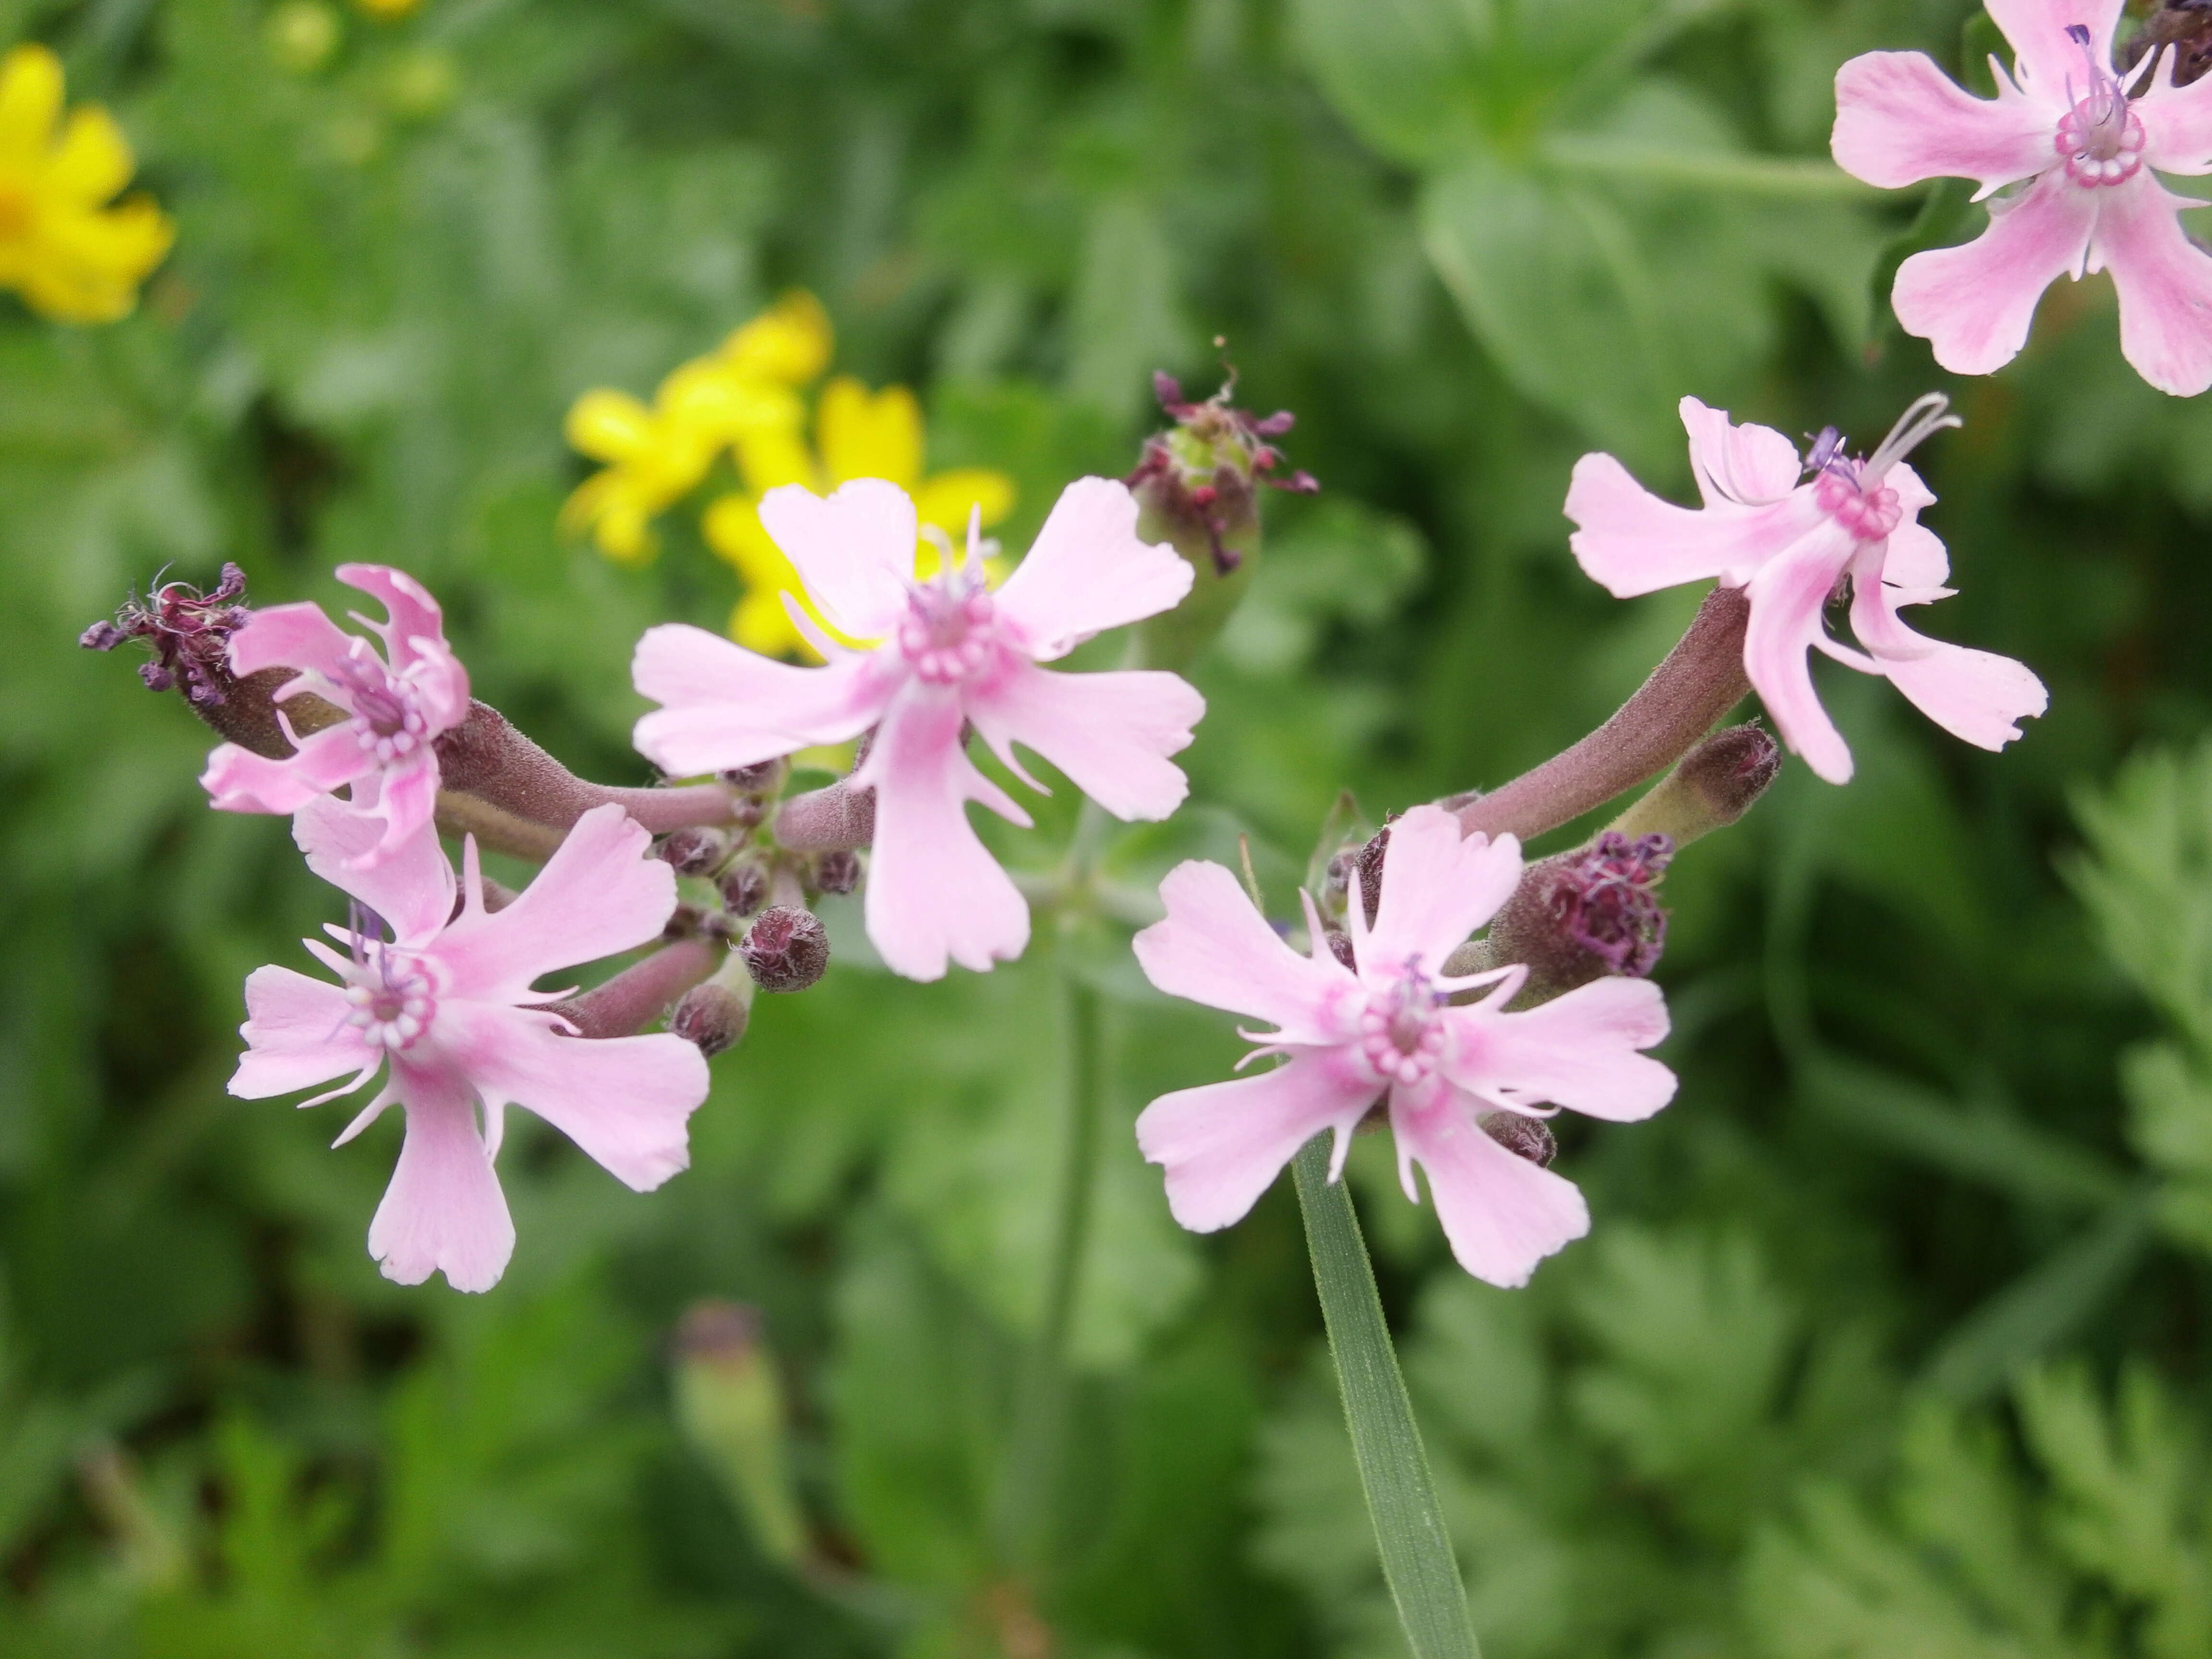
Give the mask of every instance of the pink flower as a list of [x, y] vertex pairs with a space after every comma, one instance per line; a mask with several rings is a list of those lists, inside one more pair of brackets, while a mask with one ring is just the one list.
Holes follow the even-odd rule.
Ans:
[[2154, 173], [2201, 174], [2212, 170], [2212, 78], [2176, 88], [2172, 55], [2154, 52], [2131, 77], [2139, 91], [2132, 99], [2112, 70], [2109, 48], [2123, 0], [1988, 0], [1987, 9], [2016, 52], [2010, 76], [1991, 59], [1999, 94], [1992, 101], [1968, 96], [1921, 52], [1874, 52], [1850, 60], [1838, 74], [1832, 152], [1842, 168], [1869, 183], [1893, 189], [1940, 175], [1978, 179], [1978, 200], [2008, 185], [2020, 187], [1990, 202], [1990, 227], [1970, 245], [1916, 253], [1903, 263], [1893, 287], [1893, 307], [1906, 331], [1930, 340], [1937, 362], [1958, 374], [1990, 374], [2019, 353], [2041, 292], [2057, 277], [2110, 269], [2118, 294], [2123, 354], [2149, 383], [2170, 393], [2191, 396], [2212, 386], [2212, 259], [2184, 233], [2178, 214], [2200, 204], [2169, 192]]
[[259, 1099], [354, 1075], [306, 1106], [356, 1091], [389, 1063], [386, 1084], [335, 1143], [349, 1141], [396, 1100], [407, 1121], [397, 1170], [368, 1231], [368, 1249], [391, 1279], [413, 1285], [441, 1270], [455, 1290], [485, 1291], [498, 1280], [513, 1251], [514, 1231], [494, 1167], [507, 1103], [520, 1103], [550, 1122], [632, 1189], [652, 1190], [688, 1164], [686, 1121], [709, 1088], [707, 1064], [694, 1045], [670, 1034], [586, 1040], [541, 1005], [564, 994], [532, 989], [538, 976], [628, 949], [657, 937], [677, 901], [673, 871], [647, 855], [650, 836], [612, 804], [586, 812], [524, 893], [496, 914], [485, 911], [473, 839], [466, 844], [461, 908], [452, 865], [428, 830], [372, 865], [361, 859], [377, 834], [375, 823], [321, 795], [298, 813], [294, 833], [311, 866], [371, 913], [332, 934], [351, 944], [349, 957], [313, 939], [304, 943], [341, 981], [334, 985], [271, 964], [246, 981], [247, 1050], [228, 1086], [233, 1095]]
[[[1707, 578], [1746, 589], [1750, 605], [1744, 667], [1788, 746], [1831, 783], [1850, 780], [1852, 757], [1814, 694], [1806, 653], [1814, 648], [1861, 672], [1885, 676], [1929, 717], [1961, 739], [1993, 750], [2021, 735], [2018, 720], [2043, 713], [2048, 696], [2040, 681], [2019, 661], [1917, 635], [1899, 620], [1898, 607], [1948, 598], [1946, 550], [1916, 515], [1936, 499], [1902, 458], [1934, 431], [1960, 423], [1933, 393], [1916, 402], [1864, 462], [1848, 459], [1832, 428], [1822, 433], [1805, 461], [1781, 433], [1755, 424], [1731, 425], [1726, 414], [1686, 397], [1680, 404], [1704, 508], [1680, 508], [1644, 489], [1612, 455], [1585, 454], [1576, 466], [1564, 512], [1578, 527], [1570, 542], [1584, 572], [1621, 599]], [[1827, 636], [1822, 613], [1848, 583], [1856, 651]]]
[[828, 661], [811, 669], [769, 659], [693, 626], [658, 626], [641, 638], [633, 666], [638, 691], [664, 707], [638, 721], [636, 747], [672, 775], [738, 768], [874, 729], [874, 738], [851, 784], [875, 789], [875, 831], [864, 908], [869, 936], [890, 968], [916, 980], [940, 977], [949, 958], [975, 970], [1019, 955], [1029, 936], [1026, 903], [972, 830], [963, 808], [973, 800], [1027, 828], [1030, 817], [969, 760], [964, 743], [970, 726], [1018, 778], [1042, 791], [1013, 757], [1018, 741], [1044, 757], [1099, 805], [1122, 818], [1164, 818], [1187, 794], [1185, 776], [1166, 757], [1186, 747], [1205, 703], [1181, 678], [1163, 672], [1053, 672], [1042, 668], [1095, 634], [1171, 609], [1190, 588], [1193, 570], [1169, 547], [1137, 539], [1137, 504], [1123, 484], [1093, 477], [1066, 488], [1023, 562], [995, 592], [987, 591], [971, 530], [969, 557], [926, 584], [913, 580], [916, 509], [903, 490], [882, 480], [851, 481], [824, 500], [796, 485], [768, 492], [759, 514], [832, 629], [873, 646], [847, 649], [792, 613]]
[[356, 563], [338, 567], [337, 579], [380, 599], [388, 613], [384, 623], [355, 617], [381, 639], [382, 656], [365, 640], [343, 632], [312, 602], [255, 611], [229, 641], [229, 667], [240, 678], [276, 666], [300, 671], [276, 694], [280, 702], [308, 693], [343, 710], [348, 718], [302, 738], [277, 712], [295, 752], [277, 761], [228, 743], [214, 750], [201, 781], [221, 810], [289, 814], [340, 787], [349, 787], [349, 807], [381, 820], [383, 833], [358, 855], [371, 863], [410, 847], [434, 816], [439, 774], [434, 739], [462, 722], [471, 704], [468, 678], [443, 637], [440, 608], [412, 577], [391, 568]]
[[[1277, 1027], [1247, 1059], [1283, 1054], [1287, 1062], [1255, 1076], [1171, 1093], [1152, 1103], [1135, 1126], [1144, 1157], [1164, 1166], [1170, 1211], [1187, 1229], [1210, 1231], [1239, 1220], [1299, 1148], [1323, 1129], [1335, 1135], [1331, 1179], [1340, 1174], [1352, 1131], [1379, 1101], [1386, 1101], [1407, 1196], [1419, 1202], [1411, 1164], [1422, 1164], [1455, 1255], [1470, 1273], [1500, 1286], [1524, 1284], [1537, 1262], [1588, 1231], [1589, 1215], [1577, 1188], [1505, 1146], [1484, 1122], [1549, 1117], [1547, 1103], [1621, 1122], [1650, 1117], [1673, 1097], [1675, 1079], [1665, 1066], [1636, 1052], [1661, 1042], [1668, 1028], [1662, 993], [1646, 980], [1602, 978], [1524, 1012], [1504, 1012], [1528, 975], [1519, 965], [1456, 979], [1438, 976], [1443, 960], [1510, 896], [1522, 872], [1517, 841], [1462, 836], [1450, 813], [1425, 805], [1393, 823], [1375, 923], [1368, 927], [1356, 888], [1349, 916], [1356, 971], [1330, 953], [1309, 897], [1305, 908], [1314, 949], [1303, 957], [1281, 940], [1224, 866], [1186, 861], [1161, 887], [1167, 918], [1137, 935], [1133, 948], [1151, 981], [1168, 994], [1268, 1021]], [[1449, 994], [1481, 985], [1492, 988], [1480, 1003], [1455, 1006]]]

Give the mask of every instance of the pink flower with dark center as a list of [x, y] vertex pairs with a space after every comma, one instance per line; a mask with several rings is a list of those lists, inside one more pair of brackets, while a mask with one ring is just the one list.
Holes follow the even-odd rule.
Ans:
[[1937, 362], [1958, 374], [1990, 374], [2020, 352], [2041, 293], [2057, 277], [2110, 270], [2118, 295], [2123, 354], [2149, 383], [2172, 394], [2193, 395], [2212, 386], [2212, 258], [2182, 230], [2179, 211], [2201, 204], [2168, 191], [2155, 175], [2212, 173], [2212, 80], [2176, 87], [2172, 52], [2156, 51], [2124, 82], [2113, 72], [2110, 48], [2123, 0], [1988, 0], [1987, 9], [2015, 51], [2010, 75], [1991, 59], [1998, 96], [1986, 100], [1966, 94], [1921, 52], [1874, 52], [1851, 59], [1838, 72], [1832, 150], [1838, 166], [1868, 183], [1894, 189], [1941, 175], [1974, 179], [1990, 202], [1990, 227], [1972, 244], [1914, 253], [1899, 267], [1892, 300], [1904, 328], [1930, 341]]
[[[1395, 820], [1374, 924], [1358, 902], [1347, 908], [1353, 963], [1347, 968], [1331, 953], [1310, 896], [1304, 902], [1313, 951], [1301, 956], [1279, 937], [1224, 866], [1184, 862], [1161, 885], [1167, 918], [1136, 936], [1135, 953], [1152, 983], [1168, 994], [1273, 1023], [1247, 1060], [1281, 1055], [1285, 1063], [1255, 1076], [1171, 1093], [1153, 1102], [1137, 1120], [1138, 1143], [1146, 1159], [1164, 1165], [1170, 1212], [1187, 1229], [1212, 1231], [1240, 1219], [1300, 1147], [1324, 1129], [1335, 1136], [1331, 1179], [1339, 1176], [1353, 1131], [1379, 1103], [1388, 1113], [1407, 1197], [1419, 1201], [1412, 1165], [1420, 1164], [1457, 1260], [1475, 1277], [1507, 1287], [1524, 1284], [1538, 1261], [1588, 1231], [1588, 1209], [1574, 1185], [1508, 1147], [1535, 1141], [1513, 1131], [1562, 1107], [1620, 1122], [1650, 1117], [1670, 1100], [1676, 1083], [1667, 1067], [1638, 1052], [1661, 1042], [1668, 1028], [1662, 995], [1648, 980], [1602, 978], [1523, 1012], [1504, 1012], [1528, 977], [1517, 964], [1456, 979], [1441, 975], [1442, 963], [1511, 894], [1522, 872], [1517, 841], [1462, 836], [1449, 812], [1424, 805]], [[1454, 994], [1487, 987], [1481, 1001], [1456, 1005]]]
[[[1814, 648], [1861, 672], [1884, 676], [1929, 717], [1961, 739], [1993, 750], [2021, 735], [2018, 721], [2043, 713], [2048, 696], [2039, 679], [2019, 661], [1917, 635], [1899, 619], [1898, 608], [1948, 597], [1944, 545], [1917, 518], [1936, 499], [1903, 458], [1935, 431], [1959, 424], [1939, 394], [1917, 400], [1864, 461], [1850, 459], [1832, 428], [1821, 434], [1803, 462], [1783, 434], [1755, 424], [1731, 425], [1727, 415], [1686, 397], [1680, 406], [1704, 507], [1681, 508], [1644, 489], [1612, 455], [1587, 454], [1577, 463], [1564, 512], [1578, 526], [1570, 543], [1583, 570], [1618, 598], [1705, 579], [1746, 589], [1751, 610], [1745, 645], [1745, 670], [1788, 746], [1831, 783], [1850, 780], [1851, 755], [1814, 694], [1806, 653]], [[1856, 650], [1830, 638], [1823, 623], [1826, 605], [1848, 593]]]
[[[288, 666], [300, 672], [276, 693], [279, 719], [295, 752], [275, 760], [228, 743], [214, 750], [201, 780], [219, 810], [289, 814], [339, 787], [349, 788], [350, 809], [380, 819], [383, 833], [361, 851], [367, 862], [396, 855], [432, 823], [439, 783], [435, 738], [461, 723], [471, 706], [468, 678], [444, 640], [439, 606], [419, 584], [403, 572], [378, 565], [349, 564], [337, 568], [337, 579], [380, 599], [388, 613], [383, 623], [354, 617], [382, 641], [381, 654], [366, 640], [343, 632], [313, 602], [256, 611], [229, 639], [230, 672], [241, 678], [264, 669]], [[305, 693], [337, 708], [346, 718], [302, 738], [287, 720], [280, 704]]]
[[655, 939], [677, 902], [674, 872], [649, 854], [650, 836], [613, 804], [586, 812], [526, 890], [497, 913], [485, 910], [474, 840], [466, 842], [458, 913], [455, 874], [434, 834], [427, 830], [378, 861], [363, 861], [378, 826], [330, 796], [317, 796], [298, 812], [294, 833], [311, 867], [357, 902], [353, 927], [331, 930], [350, 951], [306, 940], [307, 948], [338, 976], [334, 984], [271, 964], [246, 981], [247, 1049], [228, 1088], [240, 1097], [264, 1098], [352, 1075], [304, 1107], [356, 1091], [388, 1066], [385, 1085], [337, 1139], [344, 1145], [396, 1101], [405, 1110], [406, 1131], [393, 1178], [369, 1228], [368, 1249], [389, 1279], [413, 1285], [441, 1270], [455, 1290], [485, 1291], [499, 1279], [515, 1243], [513, 1224], [494, 1167], [509, 1103], [543, 1116], [632, 1189], [652, 1190], [688, 1164], [687, 1119], [708, 1091], [708, 1071], [697, 1047], [672, 1034], [587, 1039], [543, 1005], [567, 993], [532, 989], [537, 978]]
[[1124, 819], [1166, 817], [1186, 796], [1187, 780], [1167, 758], [1188, 744], [1204, 700], [1178, 676], [1155, 671], [1059, 673], [1042, 667], [1097, 633], [1171, 609], [1190, 588], [1194, 573], [1168, 544], [1147, 545], [1136, 537], [1137, 504], [1122, 483], [1085, 477], [1063, 492], [1028, 556], [995, 592], [987, 589], [971, 527], [968, 561], [946, 560], [935, 580], [915, 581], [915, 508], [902, 489], [879, 479], [850, 482], [824, 500], [796, 485], [768, 492], [759, 514], [832, 629], [868, 645], [854, 649], [824, 636], [793, 609], [827, 665], [807, 669], [763, 657], [694, 626], [662, 625], [642, 636], [633, 666], [638, 691], [664, 706], [637, 723], [636, 747], [672, 775], [727, 770], [875, 730], [851, 787], [875, 790], [874, 831], [864, 903], [869, 938], [892, 969], [917, 980], [940, 977], [949, 959], [979, 971], [1022, 952], [1030, 931], [1026, 903], [969, 824], [964, 806], [975, 800], [1026, 828], [1030, 817], [968, 758], [970, 726], [1018, 777], [1042, 791], [1014, 757], [1017, 742], [1043, 757], [1104, 809]]

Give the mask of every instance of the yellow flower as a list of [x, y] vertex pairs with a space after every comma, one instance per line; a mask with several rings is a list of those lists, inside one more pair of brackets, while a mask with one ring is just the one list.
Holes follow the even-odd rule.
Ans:
[[379, 19], [388, 21], [403, 18], [418, 8], [422, 0], [356, 0], [361, 9]]
[[114, 320], [134, 308], [138, 284], [167, 252], [174, 238], [173, 222], [149, 199], [140, 197], [108, 205], [131, 179], [135, 162], [127, 143], [108, 113], [95, 105], [81, 106], [63, 121], [64, 71], [57, 57], [43, 46], [27, 44], [0, 58], [0, 286], [16, 289], [33, 309], [58, 320], [88, 323]]
[[[757, 501], [768, 489], [794, 483], [823, 492], [857, 477], [885, 478], [914, 496], [921, 526], [942, 532], [957, 549], [964, 540], [972, 509], [986, 528], [1003, 520], [1014, 503], [1014, 484], [1005, 474], [983, 469], [957, 469], [932, 477], [924, 476], [924, 431], [919, 404], [909, 389], [894, 386], [872, 393], [858, 380], [840, 376], [824, 386], [817, 409], [817, 459], [792, 432], [769, 434], [736, 446], [748, 492], [720, 497], [708, 509], [702, 528], [709, 545], [738, 570], [747, 588], [732, 615], [729, 632], [740, 643], [769, 656], [814, 655], [785, 611], [781, 595], [789, 591], [817, 623], [821, 619], [805, 602], [796, 573], [759, 521]], [[937, 543], [925, 532], [917, 551], [917, 574], [924, 580], [937, 573], [942, 559]], [[1000, 560], [986, 563], [994, 582], [1004, 571]]]
[[571, 409], [565, 427], [569, 443], [580, 453], [607, 464], [572, 494], [562, 510], [562, 527], [573, 534], [589, 530], [604, 552], [623, 563], [644, 563], [654, 555], [651, 520], [699, 483], [722, 448], [772, 448], [781, 441], [796, 445], [805, 411], [794, 388], [817, 374], [828, 352], [828, 320], [811, 296], [795, 295], [737, 331], [716, 352], [681, 365], [662, 382], [651, 408], [626, 392], [602, 388], [585, 392]]

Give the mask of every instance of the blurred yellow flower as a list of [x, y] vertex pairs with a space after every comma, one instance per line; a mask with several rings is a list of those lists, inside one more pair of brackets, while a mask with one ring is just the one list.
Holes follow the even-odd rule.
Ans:
[[395, 20], [404, 17], [418, 9], [422, 0], [356, 0], [356, 3], [362, 10], [381, 20]]
[[579, 486], [562, 509], [562, 526], [569, 533], [589, 532], [606, 555], [627, 564], [649, 562], [655, 550], [650, 520], [696, 486], [725, 447], [769, 457], [800, 446], [805, 410], [796, 390], [820, 373], [830, 349], [828, 319], [811, 295], [793, 295], [738, 330], [714, 352], [680, 366], [662, 382], [650, 407], [628, 393], [604, 388], [586, 392], [571, 409], [564, 428], [573, 447], [606, 465]]
[[86, 323], [114, 320], [134, 308], [138, 284], [167, 253], [173, 240], [173, 224], [150, 199], [140, 197], [108, 205], [131, 179], [135, 162], [127, 143], [112, 118], [98, 106], [82, 105], [64, 118], [64, 70], [58, 59], [46, 47], [26, 44], [0, 58], [0, 286], [15, 289], [33, 309], [56, 320]]
[[[986, 469], [957, 469], [924, 477], [925, 438], [920, 405], [910, 390], [896, 385], [872, 393], [855, 378], [839, 376], [823, 386], [816, 410], [816, 450], [811, 453], [794, 433], [736, 447], [747, 491], [719, 498], [708, 509], [702, 526], [709, 546], [737, 569], [747, 588], [732, 615], [729, 632], [739, 643], [769, 656], [814, 655], [784, 608], [781, 595], [788, 591], [818, 623], [792, 566], [763, 527], [756, 507], [761, 494], [781, 484], [799, 483], [823, 493], [855, 478], [885, 478], [913, 495], [924, 533], [917, 552], [917, 574], [925, 579], [937, 573], [942, 558], [933, 529], [957, 548], [964, 540], [972, 509], [986, 529], [1003, 520], [1013, 507], [1016, 488], [1006, 475]], [[1004, 569], [995, 558], [986, 563], [994, 582]]]

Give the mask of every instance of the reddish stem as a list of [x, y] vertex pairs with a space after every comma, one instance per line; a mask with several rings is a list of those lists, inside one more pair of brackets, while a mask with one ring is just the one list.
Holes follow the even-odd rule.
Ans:
[[684, 994], [711, 975], [726, 954], [725, 947], [719, 942], [691, 938], [668, 944], [580, 996], [548, 1006], [550, 1011], [568, 1018], [586, 1039], [633, 1035], [658, 1020]]

